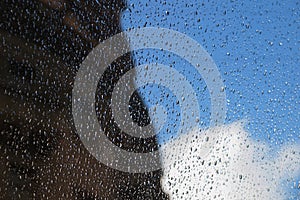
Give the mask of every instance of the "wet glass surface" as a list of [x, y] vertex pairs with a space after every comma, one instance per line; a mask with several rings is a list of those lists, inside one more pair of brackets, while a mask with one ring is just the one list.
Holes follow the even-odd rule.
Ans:
[[299, 2], [217, 1], [192, 2], [186, 1], [149, 1], [131, 0], [77, 1], [63, 0], [11, 1], [5, 0], [0, 3], [1, 22], [0, 27], [1, 86], [0, 101], [0, 175], [0, 199], [287, 199], [292, 200], [300, 198], [300, 119], [299, 52], [300, 46], [299, 27]]
[[[125, 7], [125, 3], [121, 1], [26, 1], [1, 1], [1, 8], [1, 148], [1, 199], [134, 199], [161, 198], [165, 196], [160, 187], [159, 179], [161, 171], [139, 174], [127, 173], [110, 168], [99, 162], [89, 153], [83, 145], [75, 129], [71, 110], [72, 90], [76, 73], [82, 61], [98, 43], [121, 31], [119, 17], [120, 13]], [[100, 81], [96, 93], [97, 115], [102, 126], [106, 131], [107, 137], [117, 145], [123, 145], [125, 149], [133, 151], [149, 151], [156, 146], [155, 138], [143, 140], [128, 137], [117, 130], [113, 131], [108, 107], [111, 90], [116, 80], [133, 66], [130, 55], [126, 54], [111, 64]], [[130, 103], [134, 120], [141, 125], [149, 123], [146, 111], [137, 93]]]

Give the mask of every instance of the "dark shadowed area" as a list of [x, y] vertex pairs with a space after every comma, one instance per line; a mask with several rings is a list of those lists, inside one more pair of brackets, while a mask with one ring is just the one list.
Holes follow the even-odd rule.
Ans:
[[[71, 109], [72, 89], [75, 77], [81, 63], [93, 48], [102, 41], [121, 31], [120, 26], [120, 12], [125, 9], [125, 4], [122, 0], [100, 1], [93, 0], [89, 1], [48, 0], [32, 1], [28, 0], [18, 1], [5, 0], [0, 3], [1, 22], [0, 27], [0, 59], [1, 65], [0, 85], [1, 89], [0, 96], [0, 153], [0, 199], [167, 199], [166, 195], [162, 192], [160, 183], [161, 171], [155, 171], [150, 173], [134, 174], [122, 172], [112, 169], [97, 161], [84, 147], [74, 127]], [[128, 151], [141, 152], [149, 152], [157, 149], [156, 137], [144, 139], [132, 137], [118, 129], [113, 121], [109, 106], [113, 88], [119, 78], [127, 71], [133, 67], [132, 57], [128, 54], [119, 58], [109, 66], [103, 77], [99, 77], [98, 89], [95, 95], [97, 113], [99, 121], [107, 136], [114, 144]], [[130, 102], [131, 118], [141, 126], [149, 124], [150, 120], [146, 109], [136, 92]]]

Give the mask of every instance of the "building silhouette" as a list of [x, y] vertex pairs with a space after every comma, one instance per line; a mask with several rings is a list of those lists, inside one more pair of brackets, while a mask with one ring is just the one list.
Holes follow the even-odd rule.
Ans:
[[[27, 0], [17, 1], [5, 0], [1, 3], [0, 48], [1, 75], [0, 82], [1, 86], [0, 117], [1, 142], [0, 183], [0, 199], [166, 199], [167, 197], [162, 191], [160, 185], [161, 170], [148, 173], [133, 174], [114, 170], [97, 161], [85, 148], [76, 133], [72, 119], [71, 107], [72, 91], [75, 76], [80, 64], [92, 49], [100, 42], [121, 31], [120, 26], [120, 13], [125, 7], [125, 3], [120, 0], [105, 1], [90, 0], [92, 1], [46, 0], [35, 1]], [[129, 53], [113, 62], [100, 80], [96, 94], [97, 116], [102, 127], [111, 141], [128, 151], [147, 152], [157, 149], [156, 137], [145, 139], [135, 138], [121, 132], [112, 121], [111, 111], [109, 107], [112, 89], [117, 80], [127, 71], [133, 67], [133, 63]], [[149, 117], [140, 97], [136, 92], [130, 103], [132, 118], [141, 126], [149, 124]]]

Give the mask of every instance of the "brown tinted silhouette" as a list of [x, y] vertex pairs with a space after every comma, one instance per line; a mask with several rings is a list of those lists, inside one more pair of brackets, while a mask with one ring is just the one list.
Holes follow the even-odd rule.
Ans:
[[[0, 46], [1, 77], [0, 126], [1, 132], [0, 199], [167, 199], [160, 186], [161, 171], [139, 174], [134, 174], [122, 172], [112, 169], [98, 162], [85, 148], [76, 133], [72, 119], [71, 107], [72, 89], [75, 76], [80, 64], [92, 49], [100, 42], [121, 31], [120, 26], [120, 12], [126, 7], [122, 0], [104, 1], [71, 1], [63, 0], [17, 1], [5, 0], [1, 3], [1, 39]], [[109, 105], [114, 83], [127, 71], [134, 66], [128, 53], [112, 63], [99, 82], [95, 98], [99, 122], [113, 143], [129, 151], [142, 152], [148, 152], [157, 149], [156, 138], [141, 139], [132, 137], [125, 133], [121, 132], [113, 122]], [[141, 126], [148, 124], [150, 120], [140, 98], [136, 92], [130, 103], [132, 118]]]

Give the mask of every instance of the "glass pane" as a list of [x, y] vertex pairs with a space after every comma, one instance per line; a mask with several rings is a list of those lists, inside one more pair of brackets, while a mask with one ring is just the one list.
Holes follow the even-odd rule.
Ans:
[[300, 47], [299, 28], [299, 1], [226, 1], [201, 1], [197, 2], [183, 1], [99, 0], [83, 1], [58, 0], [16, 1], [3, 0], [1, 4], [0, 47], [1, 66], [0, 142], [0, 199], [288, 199], [292, 200], [300, 198], [300, 121], [299, 51]]

